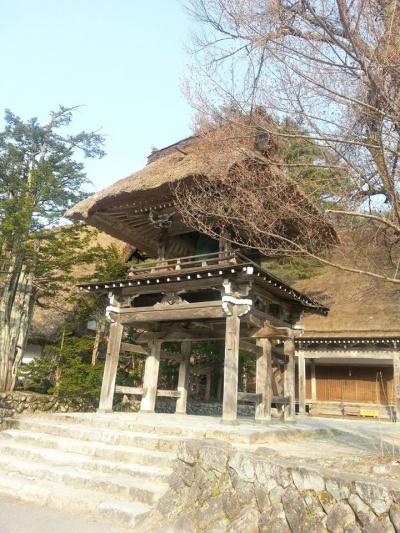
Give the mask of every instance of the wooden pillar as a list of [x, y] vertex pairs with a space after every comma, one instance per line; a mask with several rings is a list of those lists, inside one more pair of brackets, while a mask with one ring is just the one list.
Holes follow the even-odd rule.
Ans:
[[284, 375], [284, 396], [289, 398], [289, 403], [285, 405], [284, 412], [284, 421], [295, 421], [295, 347], [293, 338], [289, 338], [284, 341], [284, 352], [287, 357], [287, 363], [285, 364]]
[[221, 402], [223, 397], [223, 372], [221, 368], [219, 371], [218, 379], [217, 392], [217, 398], [218, 402]]
[[395, 413], [396, 421], [400, 423], [400, 354], [396, 354], [393, 359], [393, 372], [394, 394], [394, 399]]
[[183, 341], [181, 344], [181, 359], [179, 368], [178, 385], [178, 391], [180, 392], [180, 396], [177, 400], [176, 405], [176, 413], [182, 414], [186, 414], [187, 402], [188, 395], [189, 375], [190, 364], [191, 346], [191, 341]]
[[161, 346], [161, 341], [155, 340], [148, 343], [150, 352], [146, 359], [143, 383], [143, 387], [145, 391], [142, 397], [140, 412], [154, 412], [156, 399], [159, 369]]
[[224, 378], [223, 401], [223, 407], [222, 422], [227, 423], [236, 423], [237, 419], [238, 378], [239, 356], [240, 322], [236, 305], [231, 305], [232, 315], [226, 318], [225, 354], [224, 363]]
[[256, 393], [262, 395], [262, 399], [260, 403], [256, 404], [255, 415], [256, 422], [270, 422], [271, 420], [272, 383], [272, 360], [271, 356], [272, 352], [272, 347], [270, 339], [264, 339], [257, 339], [256, 344], [262, 348], [262, 354], [258, 355], [256, 363]]
[[120, 348], [123, 330], [123, 326], [117, 322], [111, 323], [110, 330], [107, 351], [100, 397], [99, 408], [98, 410], [104, 412], [108, 412], [112, 411], [116, 377], [118, 365]]
[[311, 366], [311, 399], [313, 400], [317, 400], [317, 389], [316, 372], [316, 368], [315, 361], [316, 360], [312, 359], [310, 360]]
[[207, 373], [206, 376], [206, 385], [204, 401], [209, 401], [211, 396], [211, 373]]
[[305, 400], [306, 390], [306, 372], [304, 352], [300, 349], [298, 357], [298, 390], [299, 412], [301, 414], [305, 414], [306, 410], [306, 404]]
[[93, 349], [91, 362], [92, 366], [96, 365], [97, 360], [98, 356], [100, 342], [101, 336], [101, 330], [99, 326], [97, 326], [96, 332]]
[[[284, 373], [282, 369], [282, 364], [272, 366], [272, 396], [284, 396], [284, 388], [283, 377]], [[284, 406], [280, 404], [276, 405], [276, 409], [281, 419], [283, 416], [283, 412]]]

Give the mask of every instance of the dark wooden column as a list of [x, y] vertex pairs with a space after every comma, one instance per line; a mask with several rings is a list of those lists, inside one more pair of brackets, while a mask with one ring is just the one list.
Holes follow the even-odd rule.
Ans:
[[115, 389], [115, 384], [119, 358], [120, 348], [123, 330], [123, 326], [118, 322], [111, 323], [110, 330], [107, 351], [102, 384], [99, 406], [99, 411], [106, 412], [112, 411], [114, 393]]
[[161, 341], [157, 340], [149, 341], [149, 350], [150, 352], [146, 359], [143, 383], [144, 392], [142, 398], [140, 412], [154, 412], [157, 393], [157, 389], [159, 370], [161, 346]]
[[299, 350], [298, 355], [298, 390], [299, 412], [301, 414], [305, 414], [306, 410], [306, 404], [305, 400], [306, 392], [306, 374], [305, 359], [303, 350]]
[[232, 305], [231, 310], [232, 314], [226, 318], [225, 354], [224, 363], [224, 378], [223, 401], [223, 409], [222, 422], [227, 423], [235, 423], [237, 419], [238, 381], [239, 359], [240, 321], [238, 314], [238, 310], [236, 305]]
[[284, 420], [289, 421], [295, 421], [295, 346], [293, 338], [290, 337], [284, 341], [284, 352], [287, 357], [287, 363], [285, 364], [284, 375], [284, 396], [289, 398], [289, 403], [285, 405], [284, 412]]
[[211, 396], [211, 373], [209, 372], [207, 372], [206, 377], [206, 385], [204, 399], [205, 401], [209, 401]]
[[223, 397], [223, 378], [224, 380], [222, 369], [219, 370], [217, 389], [217, 398], [218, 402], [221, 402]]
[[180, 396], [177, 400], [176, 405], [176, 413], [186, 414], [187, 402], [188, 395], [189, 375], [190, 365], [191, 345], [191, 341], [183, 341], [181, 344], [181, 359], [179, 368], [178, 385], [178, 392], [180, 392]]
[[256, 404], [255, 417], [256, 421], [261, 422], [270, 422], [271, 420], [272, 383], [272, 360], [271, 356], [272, 352], [272, 348], [271, 341], [266, 338], [264, 339], [257, 339], [256, 344], [262, 349], [262, 353], [257, 356], [256, 367], [256, 393], [261, 394], [262, 398], [260, 403]]

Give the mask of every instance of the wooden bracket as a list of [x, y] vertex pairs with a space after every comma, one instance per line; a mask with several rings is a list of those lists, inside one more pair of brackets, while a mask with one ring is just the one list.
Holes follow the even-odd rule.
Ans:
[[142, 354], [147, 355], [149, 355], [149, 350], [144, 347], [144, 346], [122, 342], [120, 348], [120, 352], [129, 352]]
[[239, 344], [239, 348], [240, 350], [258, 355], [262, 354], [262, 349], [261, 347], [251, 343], [251, 342], [240, 340]]

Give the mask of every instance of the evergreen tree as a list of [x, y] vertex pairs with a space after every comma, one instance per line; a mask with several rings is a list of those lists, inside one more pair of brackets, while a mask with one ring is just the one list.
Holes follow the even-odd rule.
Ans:
[[[282, 139], [282, 155], [287, 174], [299, 184], [307, 197], [322, 208], [326, 209], [333, 206], [344, 208], [350, 208], [349, 199], [354, 182], [354, 176], [348, 172], [344, 173], [333, 151], [328, 149], [316, 141], [302, 124], [301, 121], [296, 121], [286, 117], [280, 124], [281, 131], [288, 137]], [[342, 193], [346, 191], [346, 196]]]
[[79, 150], [86, 157], [101, 157], [104, 153], [101, 148], [103, 140], [99, 134], [82, 132], [74, 135], [68, 132], [74, 109], [61, 107], [57, 112], [52, 112], [47, 125], [41, 125], [36, 118], [25, 122], [7, 110], [5, 116], [5, 129], [0, 134], [0, 247], [1, 251], [0, 268], [0, 391], [12, 390], [15, 384], [16, 373], [22, 357], [39, 288], [52, 293], [63, 281], [77, 261], [76, 244], [80, 241], [78, 248], [82, 252], [85, 243], [72, 229], [56, 232], [51, 229], [60, 219], [65, 211], [83, 197], [82, 186], [87, 182], [83, 164], [74, 158]]

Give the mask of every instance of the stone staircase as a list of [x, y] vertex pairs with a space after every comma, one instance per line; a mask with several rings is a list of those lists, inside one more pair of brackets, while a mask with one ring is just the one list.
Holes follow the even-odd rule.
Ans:
[[0, 432], [0, 494], [39, 504], [75, 512], [94, 514], [132, 526], [148, 511], [167, 490], [167, 479], [176, 456], [177, 445], [181, 437], [179, 428], [158, 427], [134, 422], [130, 424], [126, 419], [85, 414], [50, 414], [22, 416], [6, 419], [6, 429]]
[[271, 425], [258, 424], [248, 418], [233, 426], [221, 424], [219, 417], [133, 413], [57, 413], [49, 414], [41, 413], [5, 418], [3, 424], [4, 430], [0, 432], [0, 494], [32, 503], [84, 514], [100, 515], [103, 520], [116, 521], [139, 530], [141, 520], [145, 515], [168, 490], [168, 479], [173, 469], [180, 441], [187, 439], [214, 439], [226, 442], [238, 447], [258, 446], [267, 442], [271, 446], [316, 435], [325, 436], [328, 431], [299, 422], [295, 425], [287, 424], [276, 418]]

